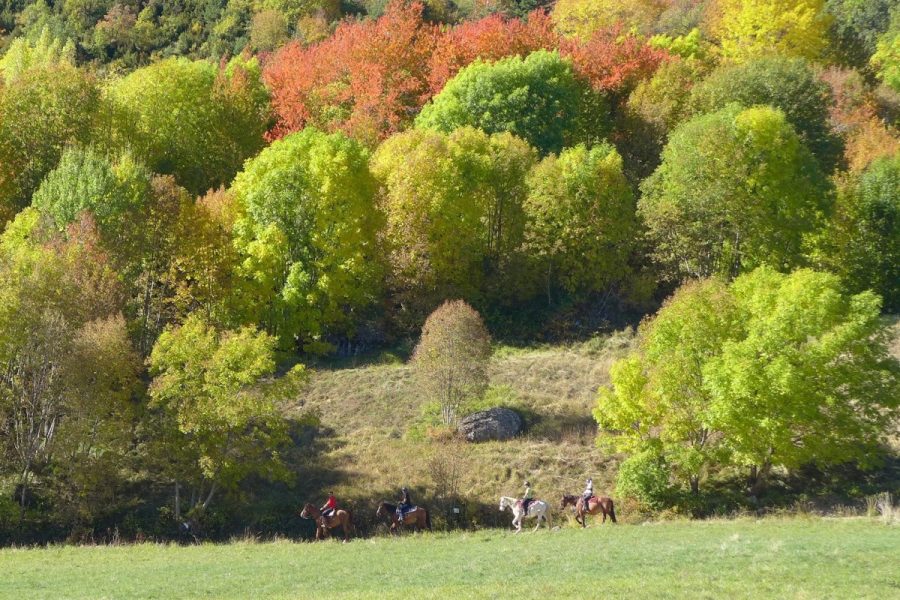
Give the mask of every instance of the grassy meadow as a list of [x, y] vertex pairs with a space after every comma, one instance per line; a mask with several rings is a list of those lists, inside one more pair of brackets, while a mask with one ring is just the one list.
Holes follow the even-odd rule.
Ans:
[[350, 543], [238, 542], [222, 545], [177, 546], [148, 544], [129, 546], [63, 547], [0, 550], [0, 598], [119, 598], [474, 598], [635, 597], [646, 598], [891, 598], [900, 596], [900, 572], [896, 562], [900, 539], [900, 527], [865, 518], [828, 519], [795, 517], [681, 522], [562, 529], [517, 535], [499, 530], [356, 540]]

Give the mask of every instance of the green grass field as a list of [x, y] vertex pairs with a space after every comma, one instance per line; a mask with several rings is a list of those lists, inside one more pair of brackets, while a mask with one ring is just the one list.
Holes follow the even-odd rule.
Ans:
[[143, 545], [110, 547], [61, 547], [0, 551], [0, 597], [5, 598], [427, 598], [874, 598], [900, 598], [900, 528], [869, 519], [771, 518], [760, 520], [674, 522], [642, 525], [594, 526], [584, 530], [570, 528], [517, 535], [500, 531], [427, 535], [312, 544], [285, 542], [190, 546]]

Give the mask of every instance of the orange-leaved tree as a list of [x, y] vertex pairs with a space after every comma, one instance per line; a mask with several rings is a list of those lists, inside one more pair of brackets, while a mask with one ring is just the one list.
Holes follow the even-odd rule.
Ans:
[[375, 20], [365, 21], [346, 20], [339, 25], [333, 36], [317, 44], [306, 47], [297, 42], [290, 43], [275, 54], [266, 65], [264, 76], [270, 90], [277, 121], [270, 135], [278, 138], [311, 125], [331, 132], [340, 131], [367, 143], [374, 143], [404, 128], [412, 119], [429, 96], [428, 66], [438, 33], [435, 27], [424, 23], [422, 19], [423, 6], [418, 1], [408, 4], [400, 0], [392, 0], [383, 16]]

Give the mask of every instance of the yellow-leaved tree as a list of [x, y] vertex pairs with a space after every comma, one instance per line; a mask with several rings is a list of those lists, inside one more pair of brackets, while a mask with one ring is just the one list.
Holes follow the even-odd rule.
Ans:
[[711, 11], [712, 29], [718, 36], [725, 57], [738, 63], [762, 55], [779, 54], [812, 59], [818, 57], [828, 43], [827, 32], [832, 19], [825, 9], [825, 0], [717, 0], [716, 10]]

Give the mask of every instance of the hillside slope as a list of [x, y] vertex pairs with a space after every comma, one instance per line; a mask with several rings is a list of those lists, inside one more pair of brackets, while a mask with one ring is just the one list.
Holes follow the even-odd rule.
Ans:
[[315, 410], [322, 424], [316, 442], [323, 444], [301, 492], [320, 496], [329, 488], [358, 511], [374, 510], [375, 500], [395, 498], [401, 485], [409, 485], [415, 499], [449, 508], [449, 497], [463, 497], [470, 501], [463, 509], [469, 522], [496, 524], [496, 501], [500, 495], [519, 495], [525, 478], [532, 482], [537, 496], [557, 504], [562, 493], [579, 493], [585, 477], [593, 475], [599, 492], [610, 492], [616, 459], [594, 448], [595, 425], [591, 416], [598, 387], [608, 381], [609, 366], [633, 343], [630, 331], [574, 345], [525, 349], [497, 348], [490, 363], [491, 399], [517, 410], [526, 418], [527, 432], [513, 441], [469, 444], [430, 437], [422, 425], [422, 409], [426, 401], [418, 394], [411, 368], [402, 363], [314, 369], [310, 384], [294, 408], [297, 414]]

